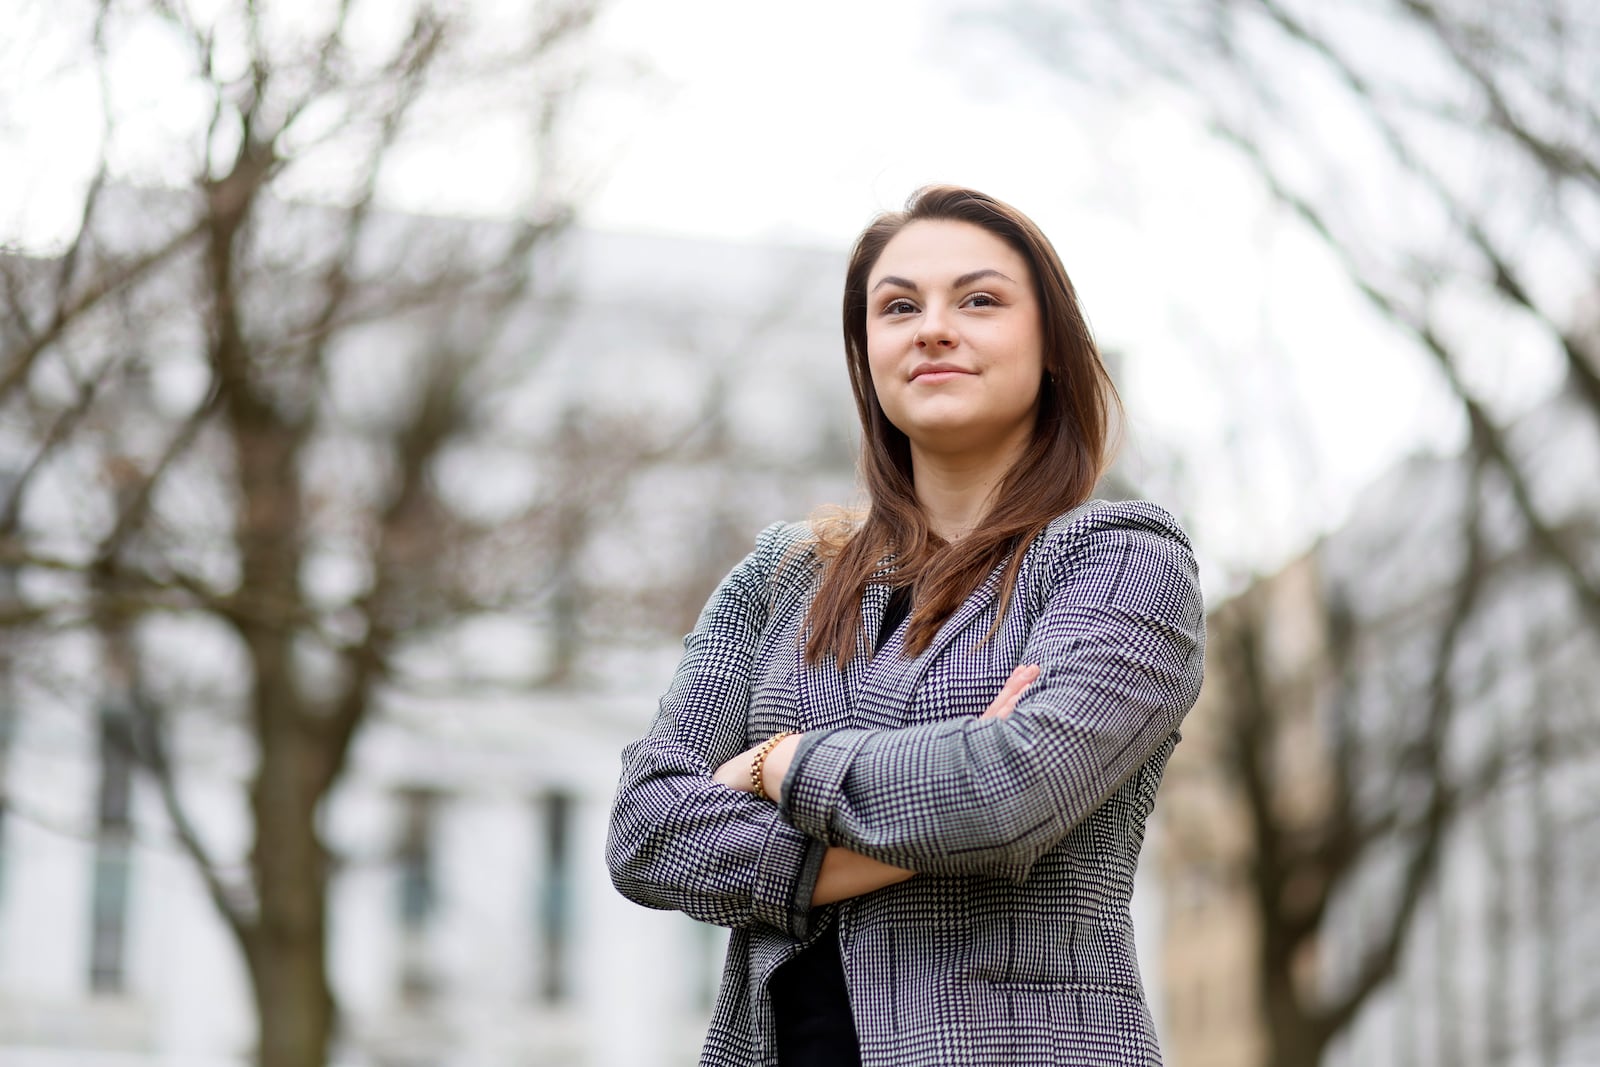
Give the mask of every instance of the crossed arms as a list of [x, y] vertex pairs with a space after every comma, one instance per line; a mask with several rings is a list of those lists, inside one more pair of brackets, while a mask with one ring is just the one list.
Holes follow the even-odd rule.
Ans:
[[1102, 505], [1040, 538], [1043, 601], [1020, 660], [1040, 671], [1014, 673], [984, 714], [889, 730], [839, 729], [809, 733], [780, 743], [765, 764], [768, 797], [749, 792], [746, 718], [771, 577], [784, 546], [779, 526], [764, 532], [753, 554], [723, 581], [687, 639], [685, 656], [647, 736], [628, 746], [607, 846], [613, 882], [634, 901], [732, 927], [764, 922], [803, 938], [811, 923], [811, 908], [902, 881], [916, 872], [984, 875], [1022, 882], [1033, 864], [1123, 783], [1176, 728], [1200, 690], [1204, 629], [1195, 565], [1187, 539], [1168, 515], [1152, 505], [1136, 502]]

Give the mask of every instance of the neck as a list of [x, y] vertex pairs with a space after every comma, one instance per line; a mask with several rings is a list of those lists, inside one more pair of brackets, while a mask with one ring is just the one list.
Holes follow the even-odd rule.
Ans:
[[1003, 448], [976, 455], [970, 453], [954, 454], [927, 451], [912, 444], [911, 453], [914, 491], [932, 532], [947, 542], [959, 541], [976, 528], [992, 505], [1001, 482], [1007, 472], [1026, 447], [1028, 438], [1024, 437]]

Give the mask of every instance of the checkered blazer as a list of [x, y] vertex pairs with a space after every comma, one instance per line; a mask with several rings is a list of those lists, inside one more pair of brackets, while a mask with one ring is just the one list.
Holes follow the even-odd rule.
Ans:
[[[1203, 608], [1189, 539], [1168, 513], [1150, 503], [1091, 501], [1054, 521], [1026, 550], [1010, 608], [992, 640], [982, 641], [997, 616], [1000, 568], [961, 605], [921, 655], [906, 657], [903, 622], [875, 657], [872, 646], [890, 594], [888, 585], [868, 585], [854, 659], [841, 671], [834, 661], [804, 663], [800, 635], [819, 578], [807, 526], [775, 524], [716, 590], [685, 642], [686, 653], [646, 736], [627, 746], [606, 849], [614, 884], [631, 900], [733, 928], [702, 1067], [777, 1067], [768, 981], [774, 969], [836, 926], [865, 1066], [1062, 1064], [1077, 1067], [1152, 1067], [1161, 1057], [1138, 973], [1129, 907], [1135, 867], [1159, 780], [1202, 682]], [[804, 731], [778, 804], [713, 782], [718, 764], [782, 728]], [[823, 908], [808, 905], [827, 845], [840, 845], [920, 873], [906, 882]], [[1015, 666], [1026, 661], [1044, 669], [1009, 718], [978, 719]]]

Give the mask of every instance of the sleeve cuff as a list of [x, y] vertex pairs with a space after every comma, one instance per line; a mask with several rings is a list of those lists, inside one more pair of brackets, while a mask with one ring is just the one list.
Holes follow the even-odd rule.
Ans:
[[825, 844], [832, 844], [829, 827], [834, 800], [840, 796], [843, 779], [856, 755], [871, 735], [871, 731], [856, 729], [837, 729], [803, 735], [792, 759], [781, 790], [780, 811], [797, 830]]
[[775, 814], [771, 821], [758, 864], [752, 892], [752, 914], [756, 920], [786, 931], [796, 938], [804, 938], [809, 934], [812, 921], [811, 901], [827, 846], [798, 833], [782, 818]]

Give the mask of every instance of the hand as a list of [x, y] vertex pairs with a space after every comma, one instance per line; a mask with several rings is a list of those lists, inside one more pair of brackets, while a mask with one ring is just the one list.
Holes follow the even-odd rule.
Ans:
[[1042, 672], [1040, 666], [1030, 665], [1020, 665], [1014, 669], [999, 693], [991, 704], [979, 717], [983, 719], [1007, 717], [1015, 708], [1027, 686], [1037, 679]]
[[715, 781], [725, 786], [747, 792], [751, 792], [750, 769], [756, 747], [744, 751], [726, 761], [717, 768], [713, 775]]
[[[767, 798], [776, 801], [781, 794], [781, 787], [801, 735], [793, 734], [782, 739], [770, 751], [763, 764], [763, 782]], [[719, 766], [713, 774], [714, 781], [741, 791], [752, 792], [751, 771], [754, 755], [762, 744], [757, 744], [731, 758]]]

